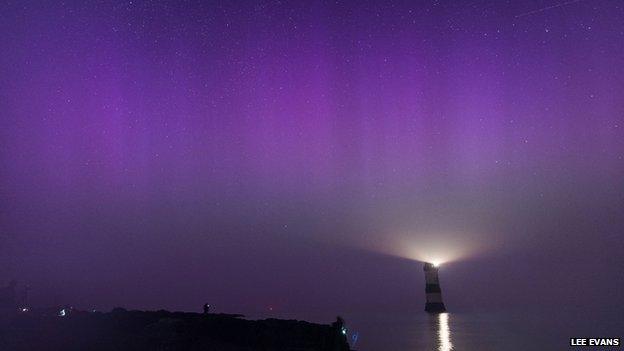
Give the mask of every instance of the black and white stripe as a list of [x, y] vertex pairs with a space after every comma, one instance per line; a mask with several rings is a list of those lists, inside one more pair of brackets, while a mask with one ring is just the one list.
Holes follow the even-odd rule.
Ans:
[[442, 298], [438, 275], [438, 268], [431, 263], [424, 263], [424, 269], [426, 286], [425, 290], [426, 294], [426, 300], [425, 311], [429, 313], [440, 313], [446, 311]]

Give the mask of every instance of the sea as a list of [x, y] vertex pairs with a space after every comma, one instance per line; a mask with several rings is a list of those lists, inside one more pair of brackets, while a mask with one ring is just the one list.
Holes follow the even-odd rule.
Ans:
[[385, 313], [353, 315], [347, 320], [349, 341], [353, 350], [364, 351], [390, 351], [425, 350], [448, 351], [452, 350], [469, 351], [478, 351], [501, 350], [505, 351], [550, 350], [624, 350], [624, 346], [606, 347], [571, 346], [570, 338], [620, 338], [624, 337], [624, 316], [614, 311], [604, 311], [600, 313], [548, 311], [539, 312], [517, 311], [512, 313], [470, 313], [452, 312], [436, 314], [418, 313]]

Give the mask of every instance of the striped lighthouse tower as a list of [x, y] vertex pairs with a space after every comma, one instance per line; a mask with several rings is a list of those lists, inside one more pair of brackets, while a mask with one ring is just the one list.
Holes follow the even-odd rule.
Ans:
[[425, 273], [426, 289], [425, 288], [426, 296], [426, 300], [425, 311], [429, 313], [440, 313], [446, 311], [442, 298], [438, 275], [438, 268], [434, 264], [430, 263], [425, 263], [423, 268]]

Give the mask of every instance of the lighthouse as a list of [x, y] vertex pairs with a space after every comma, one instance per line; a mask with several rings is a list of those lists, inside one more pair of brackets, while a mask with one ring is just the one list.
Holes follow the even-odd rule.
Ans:
[[425, 311], [429, 313], [441, 313], [446, 311], [442, 298], [438, 275], [438, 267], [431, 263], [425, 263], [423, 268], [424, 270], [426, 286], [425, 290], [426, 294], [426, 300]]

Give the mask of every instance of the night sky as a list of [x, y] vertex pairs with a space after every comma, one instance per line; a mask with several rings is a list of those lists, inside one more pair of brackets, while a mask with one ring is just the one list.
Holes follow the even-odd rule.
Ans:
[[618, 0], [538, 1], [270, 1], [1, 1], [0, 10], [0, 286], [13, 278], [30, 285], [33, 305], [69, 304], [86, 309], [132, 308], [198, 310], [208, 300], [218, 311], [330, 321], [337, 313], [377, 309], [422, 311], [424, 301], [423, 260], [444, 262], [440, 271], [447, 308], [503, 310], [548, 307], [590, 310], [624, 307], [624, 3]]

